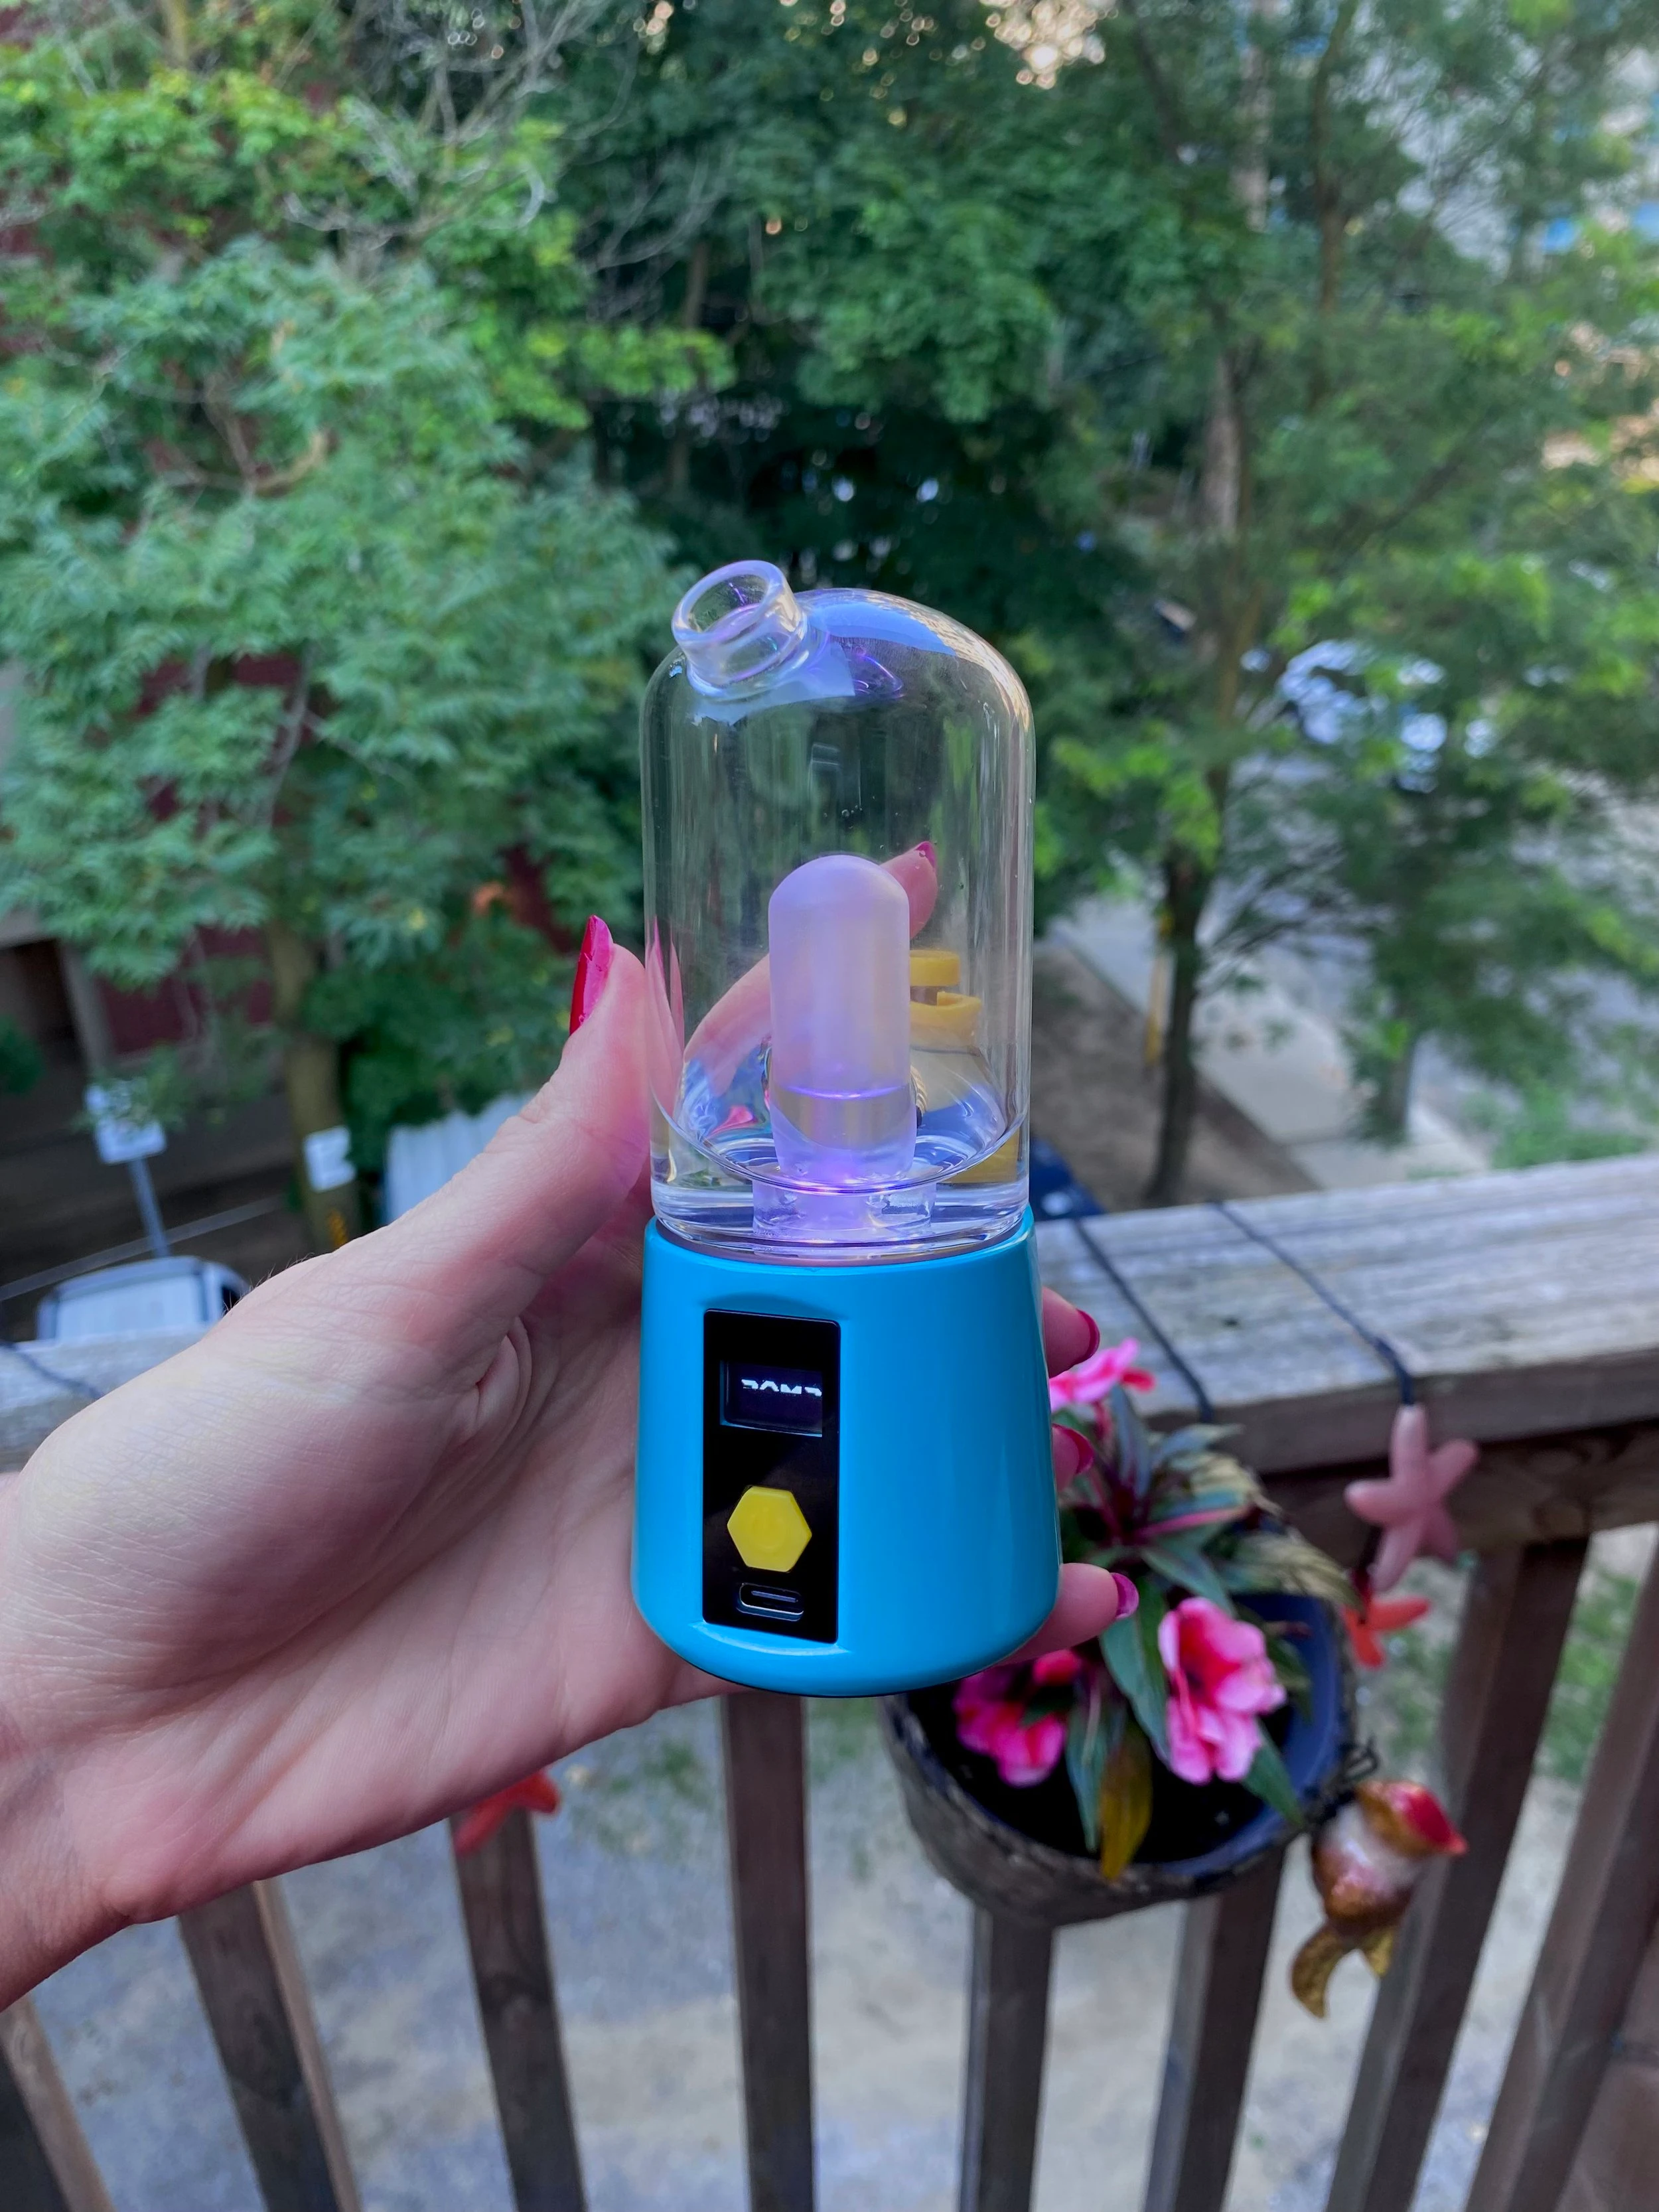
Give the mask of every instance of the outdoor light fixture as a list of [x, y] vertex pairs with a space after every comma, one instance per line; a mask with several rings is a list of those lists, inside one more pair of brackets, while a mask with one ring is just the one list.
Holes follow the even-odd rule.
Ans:
[[642, 747], [654, 1220], [647, 1236], [635, 1558], [635, 1591], [646, 1620], [676, 1651], [721, 1678], [772, 1689], [850, 1695], [958, 1677], [1009, 1652], [1038, 1627], [1056, 1596], [1059, 1555], [1033, 1234], [1026, 1202], [1033, 752], [1030, 708], [1015, 673], [984, 641], [939, 613], [884, 594], [830, 589], [795, 596], [779, 569], [756, 561], [719, 569], [685, 594], [643, 711]]

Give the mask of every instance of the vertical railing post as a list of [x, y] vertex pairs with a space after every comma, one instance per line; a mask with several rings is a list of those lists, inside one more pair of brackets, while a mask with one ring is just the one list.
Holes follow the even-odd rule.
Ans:
[[1468, 1841], [1466, 1856], [1437, 1861], [1425, 1875], [1404, 1922], [1393, 1964], [1378, 1992], [1328, 2203], [1328, 2212], [1406, 2212], [1412, 2201], [1531, 1772], [1587, 1547], [1577, 1540], [1486, 1554], [1472, 1581], [1441, 1717], [1448, 1808]]
[[814, 2183], [809, 1923], [805, 1822], [805, 1735], [802, 1701], [797, 1697], [748, 1692], [724, 1698], [721, 1707], [732, 1893], [751, 2212], [814, 2212]]
[[306, 1984], [279, 1886], [261, 1881], [181, 1914], [178, 1922], [268, 2212], [358, 2212], [358, 2198]]
[[487, 1840], [454, 1861], [474, 1983], [517, 2212], [583, 2212], [584, 2196], [531, 1814], [518, 1808]]
[[1005, 1917], [976, 1906], [973, 1923], [958, 2212], [1028, 2212], [1034, 2183], [1046, 2049], [1054, 1929]]
[[[1655, 1563], [1638, 1608], [1583, 1796], [1552, 1917], [1521, 2017], [1467, 2212], [1553, 2212], [1562, 2197], [1659, 1916], [1659, 1563]], [[1648, 2143], [1638, 2171], [1628, 2172], [1628, 2205], [1652, 2197], [1654, 2144]]]
[[24, 1997], [0, 2013], [0, 2204], [6, 2212], [112, 2212], [112, 2207], [30, 1999]]
[[1221, 2212], [1230, 2176], [1278, 1897], [1284, 1854], [1276, 1850], [1268, 1861], [1226, 1890], [1187, 1904], [1161, 2099], [1151, 2158], [1144, 2212]]
[[1626, 2212], [1650, 2191], [1656, 2144], [1659, 2144], [1659, 1930], [1655, 1929], [1624, 2016], [1611, 2039], [1607, 2067], [1559, 2203], [1562, 2212]]

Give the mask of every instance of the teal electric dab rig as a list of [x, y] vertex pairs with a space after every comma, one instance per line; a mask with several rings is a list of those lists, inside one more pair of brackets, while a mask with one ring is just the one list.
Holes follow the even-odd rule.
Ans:
[[888, 595], [842, 589], [794, 594], [776, 568], [749, 562], [715, 571], [684, 596], [641, 717], [653, 1220], [646, 1246], [634, 1580], [644, 1618], [675, 1651], [723, 1679], [777, 1690], [851, 1695], [952, 1679], [1003, 1656], [1036, 1629], [1054, 1601], [1060, 1563], [1032, 1231], [1026, 1206], [1033, 755], [1030, 708], [1014, 672], [983, 640], [939, 614]]

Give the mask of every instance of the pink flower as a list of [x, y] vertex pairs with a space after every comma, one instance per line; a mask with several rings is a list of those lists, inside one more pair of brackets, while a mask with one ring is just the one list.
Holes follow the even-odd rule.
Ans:
[[1030, 1663], [1034, 1682], [1043, 1685], [1063, 1685], [1074, 1681], [1082, 1672], [1084, 1662], [1079, 1652], [1071, 1649], [1061, 1649], [1041, 1655]]
[[1065, 1750], [1066, 1723], [1056, 1715], [1030, 1717], [1024, 1704], [1006, 1695], [1020, 1669], [1009, 1665], [986, 1669], [958, 1684], [953, 1702], [959, 1740], [965, 1747], [994, 1758], [1003, 1780], [1013, 1786], [1030, 1786], [1044, 1779], [1057, 1765]]
[[1158, 1629], [1158, 1647], [1172, 1690], [1167, 1710], [1170, 1768], [1181, 1779], [1197, 1784], [1218, 1777], [1231, 1781], [1243, 1780], [1254, 1759], [1260, 1739], [1257, 1716], [1283, 1705], [1286, 1694], [1267, 1657], [1265, 1634], [1256, 1624], [1231, 1618], [1207, 1599], [1189, 1596], [1167, 1613]]
[[1048, 1387], [1051, 1413], [1066, 1407], [1094, 1405], [1104, 1398], [1114, 1385], [1120, 1384], [1129, 1389], [1146, 1391], [1155, 1388], [1155, 1378], [1149, 1371], [1134, 1364], [1139, 1340], [1129, 1337], [1115, 1346], [1099, 1347], [1091, 1357], [1068, 1370], [1050, 1378]]

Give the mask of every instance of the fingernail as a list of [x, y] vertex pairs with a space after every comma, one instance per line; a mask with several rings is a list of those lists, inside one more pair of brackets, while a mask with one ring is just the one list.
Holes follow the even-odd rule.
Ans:
[[601, 917], [591, 916], [585, 931], [574, 976], [568, 1030], [573, 1036], [599, 1006], [612, 963], [615, 947], [611, 933]]
[[1094, 1355], [1100, 1346], [1102, 1340], [1102, 1334], [1099, 1323], [1092, 1316], [1083, 1311], [1081, 1316], [1085, 1321], [1090, 1331], [1090, 1340], [1076, 1364], [1081, 1364]]
[[937, 870], [937, 848], [932, 840], [922, 840], [915, 849], [924, 856], [930, 866]]
[[1130, 1618], [1138, 1611], [1139, 1601], [1138, 1588], [1129, 1577], [1113, 1570], [1113, 1580], [1117, 1589], [1119, 1601], [1117, 1618], [1121, 1620]]
[[1068, 1472], [1073, 1475], [1080, 1473], [1092, 1456], [1091, 1449], [1086, 1439], [1079, 1432], [1066, 1425], [1061, 1425], [1056, 1432], [1068, 1443], [1072, 1459], [1072, 1465]]

